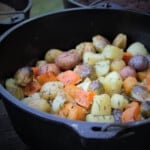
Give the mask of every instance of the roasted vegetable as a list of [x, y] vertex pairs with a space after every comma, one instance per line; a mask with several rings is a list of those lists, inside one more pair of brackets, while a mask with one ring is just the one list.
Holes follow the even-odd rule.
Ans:
[[104, 55], [103, 54], [88, 52], [87, 52], [83, 54], [83, 63], [90, 66], [91, 65], [95, 65], [96, 63], [97, 62], [103, 60], [104, 60]]
[[27, 97], [28, 98], [24, 98], [22, 101], [23, 103], [31, 107], [44, 112], [50, 112], [50, 105], [46, 100], [41, 98]]
[[70, 50], [66, 52], [63, 52], [56, 56], [58, 57], [55, 58], [55, 62], [58, 67], [63, 70], [66, 70], [74, 68], [74, 67], [80, 63], [81, 59], [81, 57], [78, 52], [74, 49]]
[[55, 58], [61, 53], [63, 52], [59, 49], [49, 49], [45, 54], [45, 61], [49, 63], [54, 63], [55, 62]]
[[58, 93], [58, 92], [62, 90], [64, 86], [62, 82], [58, 81], [51, 81], [53, 82], [48, 82], [44, 84], [41, 88], [40, 93], [41, 97], [47, 100], [53, 100], [55, 98]]
[[133, 56], [138, 55], [144, 55], [144, 56], [148, 54], [148, 52], [144, 45], [140, 42], [136, 42], [132, 43], [127, 49], [127, 52], [131, 53]]
[[88, 77], [91, 79], [96, 79], [97, 77], [95, 72], [95, 68], [92, 66], [91, 66], [84, 64], [80, 64], [82, 65], [77, 65], [74, 69], [75, 72], [80, 75], [81, 78], [84, 79]]
[[108, 60], [102, 60], [104, 61], [100, 61], [96, 62], [95, 67], [94, 65], [97, 77], [103, 76], [107, 74], [108, 74], [108, 73], [110, 69], [110, 61]]
[[139, 72], [139, 71], [143, 71], [147, 69], [148, 69], [149, 63], [146, 57], [141, 55], [138, 55], [134, 56], [129, 60], [128, 65], [135, 69], [135, 70]]
[[106, 93], [110, 95], [113, 95], [115, 93], [120, 93], [121, 92], [122, 84], [123, 82], [119, 73], [114, 71], [109, 73], [108, 73], [104, 79], [104, 81], [102, 83], [104, 87]]
[[128, 103], [128, 101], [123, 95], [117, 94], [113, 94], [111, 98], [111, 106], [113, 109], [117, 109], [122, 110], [125, 108]]
[[86, 52], [95, 52], [96, 50], [92, 42], [82, 42], [76, 46], [76, 49], [77, 51], [80, 55], [81, 56]]
[[120, 74], [123, 79], [125, 79], [130, 76], [135, 77], [136, 77], [136, 72], [134, 68], [133, 70], [133, 68], [129, 66], [126, 66], [120, 70]]
[[107, 45], [104, 49], [102, 53], [106, 59], [113, 60], [118, 59], [122, 59], [123, 55], [123, 50], [115, 46], [111, 45]]
[[107, 39], [101, 35], [96, 35], [92, 37], [93, 44], [96, 48], [97, 53], [98, 52], [102, 52], [103, 50], [106, 46], [107, 45], [111, 43], [107, 40], [109, 39]]
[[98, 80], [93, 80], [89, 85], [88, 89], [89, 91], [93, 91], [97, 94], [95, 95], [103, 94], [105, 90], [104, 89], [103, 84]]
[[6, 80], [5, 83], [6, 89], [14, 96], [19, 99], [25, 98], [24, 97], [24, 93], [22, 89], [22, 88], [17, 85], [16, 86], [16, 82], [15, 79], [11, 78], [10, 78]]
[[125, 49], [127, 44], [127, 36], [125, 34], [121, 33], [119, 33], [114, 39], [112, 43], [113, 45], [122, 49]]
[[91, 112], [90, 113], [94, 115], [111, 115], [111, 103], [110, 96], [107, 94], [103, 94], [99, 95], [96, 95], [93, 100], [93, 103], [91, 108]]
[[150, 101], [150, 92], [147, 90], [148, 89], [144, 87], [139, 85], [137, 85], [133, 87], [131, 91], [131, 97], [135, 99], [140, 102], [149, 101]]
[[28, 67], [23, 67], [17, 70], [17, 71], [14, 76], [15, 79], [17, 84], [21, 86], [25, 86], [30, 82], [33, 80], [33, 75], [32, 68], [27, 66]]

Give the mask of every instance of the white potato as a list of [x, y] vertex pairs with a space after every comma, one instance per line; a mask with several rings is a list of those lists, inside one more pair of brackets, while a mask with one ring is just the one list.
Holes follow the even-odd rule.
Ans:
[[115, 121], [114, 116], [112, 115], [102, 115], [104, 116], [98, 115], [88, 114], [86, 117], [86, 121], [90, 122], [94, 122], [107, 123], [111, 123]]
[[119, 71], [124, 68], [126, 66], [125, 62], [121, 59], [117, 59], [113, 60], [110, 66], [110, 70], [113, 71], [121, 72]]
[[91, 79], [87, 77], [86, 79], [85, 77], [85, 80], [76, 86], [81, 88], [85, 91], [88, 91], [89, 87], [89, 86], [91, 83], [92, 82]]
[[28, 98], [24, 98], [22, 101], [23, 103], [31, 107], [44, 112], [50, 112], [50, 108], [51, 110], [50, 105], [45, 99], [40, 98], [37, 98], [37, 99], [33, 97], [26, 97]]
[[98, 52], [102, 52], [105, 46], [111, 43], [106, 39], [106, 38], [101, 35], [96, 35], [92, 37], [93, 44], [96, 48], [97, 53]]
[[103, 84], [105, 91], [107, 94], [112, 95], [115, 93], [120, 93], [121, 91], [122, 86], [123, 82], [121, 77], [119, 73], [115, 71], [114, 71], [112, 72], [111, 72], [108, 74], [107, 75], [104, 79]]
[[41, 87], [40, 94], [41, 97], [47, 100], [53, 100], [59, 91], [63, 89], [64, 86], [62, 82], [58, 81], [50, 81], [52, 82], [47, 82]]
[[95, 65], [95, 63], [101, 60], [104, 60], [104, 56], [101, 54], [94, 53], [90, 52], [87, 52], [83, 54], [83, 63], [89, 65]]
[[62, 90], [63, 91], [60, 91], [52, 102], [52, 108], [51, 108], [54, 113], [58, 113], [59, 111], [64, 105], [67, 101], [73, 101], [73, 98], [67, 94], [67, 93]]
[[146, 56], [148, 53], [148, 51], [145, 47], [141, 42], [136, 42], [132, 43], [127, 49], [127, 52], [131, 53], [133, 56], [138, 55], [142, 55]]
[[102, 95], [98, 95], [94, 96], [93, 103], [91, 109], [91, 114], [96, 115], [110, 115], [111, 113], [111, 103], [110, 96], [107, 94], [100, 94]]
[[111, 98], [111, 107], [115, 109], [123, 110], [126, 106], [128, 104], [128, 100], [122, 95], [118, 94], [113, 94]]
[[100, 61], [96, 62], [95, 67], [94, 65], [97, 77], [103, 76], [107, 74], [109, 72], [110, 68], [110, 61], [108, 60], [102, 60], [104, 61]]
[[115, 59], [122, 59], [123, 55], [123, 49], [121, 49], [115, 46], [111, 45], [107, 45], [104, 49], [102, 53], [106, 59], [114, 60]]
[[125, 34], [121, 33], [119, 33], [114, 39], [112, 43], [113, 45], [122, 49], [125, 49], [127, 44], [127, 36]]

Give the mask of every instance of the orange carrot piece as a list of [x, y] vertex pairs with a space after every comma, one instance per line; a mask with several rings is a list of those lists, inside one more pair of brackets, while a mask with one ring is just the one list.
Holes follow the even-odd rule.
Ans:
[[121, 119], [123, 123], [128, 122], [137, 121], [141, 119], [140, 110], [140, 104], [138, 102], [134, 101], [129, 104], [127, 106], [125, 110], [122, 114]]
[[66, 86], [65, 89], [76, 102], [77, 104], [85, 108], [85, 109], [89, 109], [91, 107], [93, 100], [94, 95], [95, 97], [95, 92], [91, 91], [87, 91], [89, 92], [83, 90], [82, 88], [77, 87], [74, 85], [68, 85], [70, 86]]
[[28, 84], [27, 85], [27, 86], [23, 88], [23, 91], [25, 95], [30, 96], [31, 96], [35, 93], [39, 91], [41, 87], [39, 83], [34, 81], [33, 81]]
[[32, 67], [33, 75], [35, 77], [38, 75], [39, 67]]
[[127, 65], [132, 56], [132, 54], [128, 52], [124, 52], [123, 56], [123, 60], [124, 60]]
[[61, 111], [60, 109], [59, 116], [62, 117], [74, 120], [85, 120], [85, 117], [87, 113], [86, 109], [84, 109], [84, 108], [80, 106], [75, 103], [74, 103], [68, 102], [70, 103], [66, 103], [64, 107], [62, 109]]
[[56, 81], [57, 79], [56, 75], [55, 74], [51, 72], [46, 72], [48, 73], [44, 73], [36, 77], [37, 81], [42, 85], [47, 82], [52, 81]]
[[130, 76], [128, 77], [123, 81], [123, 85], [124, 91], [127, 95], [129, 95], [133, 87], [134, 86], [138, 83], [137, 79], [134, 77]]
[[58, 80], [62, 82], [63, 83], [65, 84], [63, 85], [68, 85], [75, 84], [79, 83], [82, 79], [81, 78], [76, 72], [69, 70], [61, 73], [57, 76]]

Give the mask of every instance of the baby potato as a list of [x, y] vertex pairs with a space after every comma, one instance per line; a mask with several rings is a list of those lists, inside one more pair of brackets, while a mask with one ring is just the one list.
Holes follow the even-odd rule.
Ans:
[[28, 98], [24, 98], [22, 101], [23, 103], [31, 107], [44, 112], [50, 112], [50, 104], [44, 99], [40, 98], [36, 99], [32, 97], [26, 97]]
[[94, 115], [110, 115], [111, 113], [111, 105], [110, 96], [107, 94], [100, 94], [102, 95], [98, 95], [94, 96], [93, 103], [91, 108], [91, 112], [90, 113]]
[[24, 97], [24, 93], [21, 87], [17, 85], [15, 79], [11, 78], [10, 78], [6, 80], [5, 83], [6, 89], [14, 96], [19, 99], [25, 98]]
[[127, 49], [127, 52], [131, 53], [133, 56], [137, 55], [141, 55], [146, 56], [148, 53], [148, 51], [145, 47], [141, 42], [136, 42], [132, 43]]
[[117, 59], [113, 60], [110, 66], [110, 70], [113, 71], [121, 72], [119, 71], [124, 68], [126, 66], [125, 62], [121, 59]]
[[95, 48], [92, 42], [82, 42], [76, 46], [77, 53], [78, 51], [81, 56], [84, 54], [82, 53], [89, 52], [96, 52]]
[[83, 63], [89, 65], [89, 66], [97, 64], [95, 63], [101, 60], [104, 60], [104, 55], [96, 53], [88, 52], [87, 52], [83, 54]]
[[91, 66], [84, 64], [80, 64], [82, 65], [77, 65], [74, 69], [75, 72], [80, 75], [80, 77], [84, 79], [88, 77], [91, 79], [96, 79], [97, 77], [95, 72], [95, 68], [92, 66]]
[[112, 43], [113, 45], [122, 49], [125, 49], [127, 44], [127, 36], [125, 34], [121, 33], [119, 33], [114, 39]]
[[36, 62], [36, 66], [39, 67], [40, 67], [47, 64], [48, 63], [44, 60], [40, 60]]
[[115, 109], [123, 110], [126, 106], [128, 104], [128, 100], [122, 95], [118, 94], [113, 94], [111, 98], [111, 107]]
[[58, 67], [63, 70], [68, 70], [73, 68], [80, 63], [81, 59], [81, 57], [78, 52], [74, 49], [70, 50], [66, 52], [63, 52], [60, 54], [55, 58], [55, 62]]
[[49, 63], [54, 63], [56, 57], [61, 53], [63, 52], [59, 49], [49, 49], [45, 54], [45, 61]]
[[101, 94], [105, 92], [104, 89], [103, 85], [102, 84], [99, 80], [95, 80], [91, 81], [91, 82], [88, 87], [89, 92], [90, 91], [94, 91], [96, 94], [97, 95]]
[[129, 66], [125, 66], [124, 68], [120, 70], [120, 74], [123, 80], [124, 79], [125, 79], [130, 76], [136, 77], [136, 73], [135, 69]]
[[33, 80], [33, 75], [32, 68], [28, 66], [24, 66], [26, 67], [23, 67], [17, 70], [17, 71], [14, 76], [15, 81], [16, 79], [16, 84], [18, 84], [20, 86], [25, 86]]
[[44, 73], [51, 72], [55, 74], [56, 75], [58, 75], [60, 73], [60, 69], [59, 68], [56, 64], [52, 63], [51, 64], [47, 64], [40, 66], [38, 71], [38, 75], [40, 75]]
[[108, 60], [102, 60], [104, 61], [100, 61], [96, 62], [95, 67], [94, 65], [97, 77], [103, 76], [107, 74], [109, 72], [110, 68], [110, 61]]
[[146, 57], [142, 55], [138, 55], [134, 56], [129, 60], [128, 65], [135, 69], [135, 70], [139, 72], [144, 71], [147, 69], [148, 69], [149, 65], [149, 63]]
[[115, 46], [111, 45], [107, 45], [104, 49], [102, 53], [106, 59], [114, 60], [117, 59], [122, 59], [123, 55], [123, 49], [121, 49]]
[[93, 44], [96, 48], [97, 53], [98, 52], [102, 52], [106, 45], [110, 44], [110, 43], [106, 38], [101, 35], [96, 35], [92, 37]]
[[56, 96], [60, 90], [62, 90], [64, 86], [62, 82], [58, 81], [50, 81], [52, 82], [47, 82], [41, 87], [40, 94], [41, 97], [47, 100], [53, 100]]
[[103, 84], [105, 91], [107, 94], [112, 95], [115, 93], [120, 93], [121, 91], [121, 89], [123, 82], [119, 73], [114, 71], [112, 72], [111, 72], [108, 74], [107, 75], [104, 79]]

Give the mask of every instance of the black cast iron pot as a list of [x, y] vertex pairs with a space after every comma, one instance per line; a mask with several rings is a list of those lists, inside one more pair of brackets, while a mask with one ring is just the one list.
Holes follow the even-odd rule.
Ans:
[[4, 9], [5, 11], [0, 10], [0, 16], [4, 17], [5, 16], [9, 16], [5, 19], [1, 19], [3, 20], [0, 19], [0, 35], [1, 34], [6, 31], [6, 30], [19, 23], [29, 18], [30, 16], [30, 12], [32, 5], [32, 0], [0, 0], [0, 4], [1, 3], [12, 8], [11, 12], [10, 10]]
[[150, 130], [150, 119], [126, 124], [111, 124], [93, 123], [81, 121], [74, 121], [61, 118], [42, 112], [38, 111], [27, 106], [14, 97], [5, 89], [4, 85], [5, 79], [12, 76], [17, 69], [28, 64], [32, 64], [39, 59], [42, 59], [46, 51], [50, 48], [59, 48], [65, 51], [73, 47], [81, 41], [90, 40], [93, 35], [101, 34], [112, 40], [116, 34], [121, 32], [127, 34], [128, 38], [128, 44], [129, 44], [135, 41], [141, 41], [150, 51], [150, 16], [130, 11], [121, 10], [95, 9], [86, 9], [80, 8], [78, 9], [73, 9], [63, 10], [43, 15], [18, 24], [10, 29], [0, 37], [0, 69], [1, 67], [0, 76], [0, 95], [1, 95], [13, 125], [21, 139], [29, 146], [42, 149], [58, 149], [58, 148], [70, 150], [90, 149], [94, 150], [99, 149], [108, 149], [112, 148], [119, 149], [136, 148], [136, 149], [145, 147], [148, 142]]

